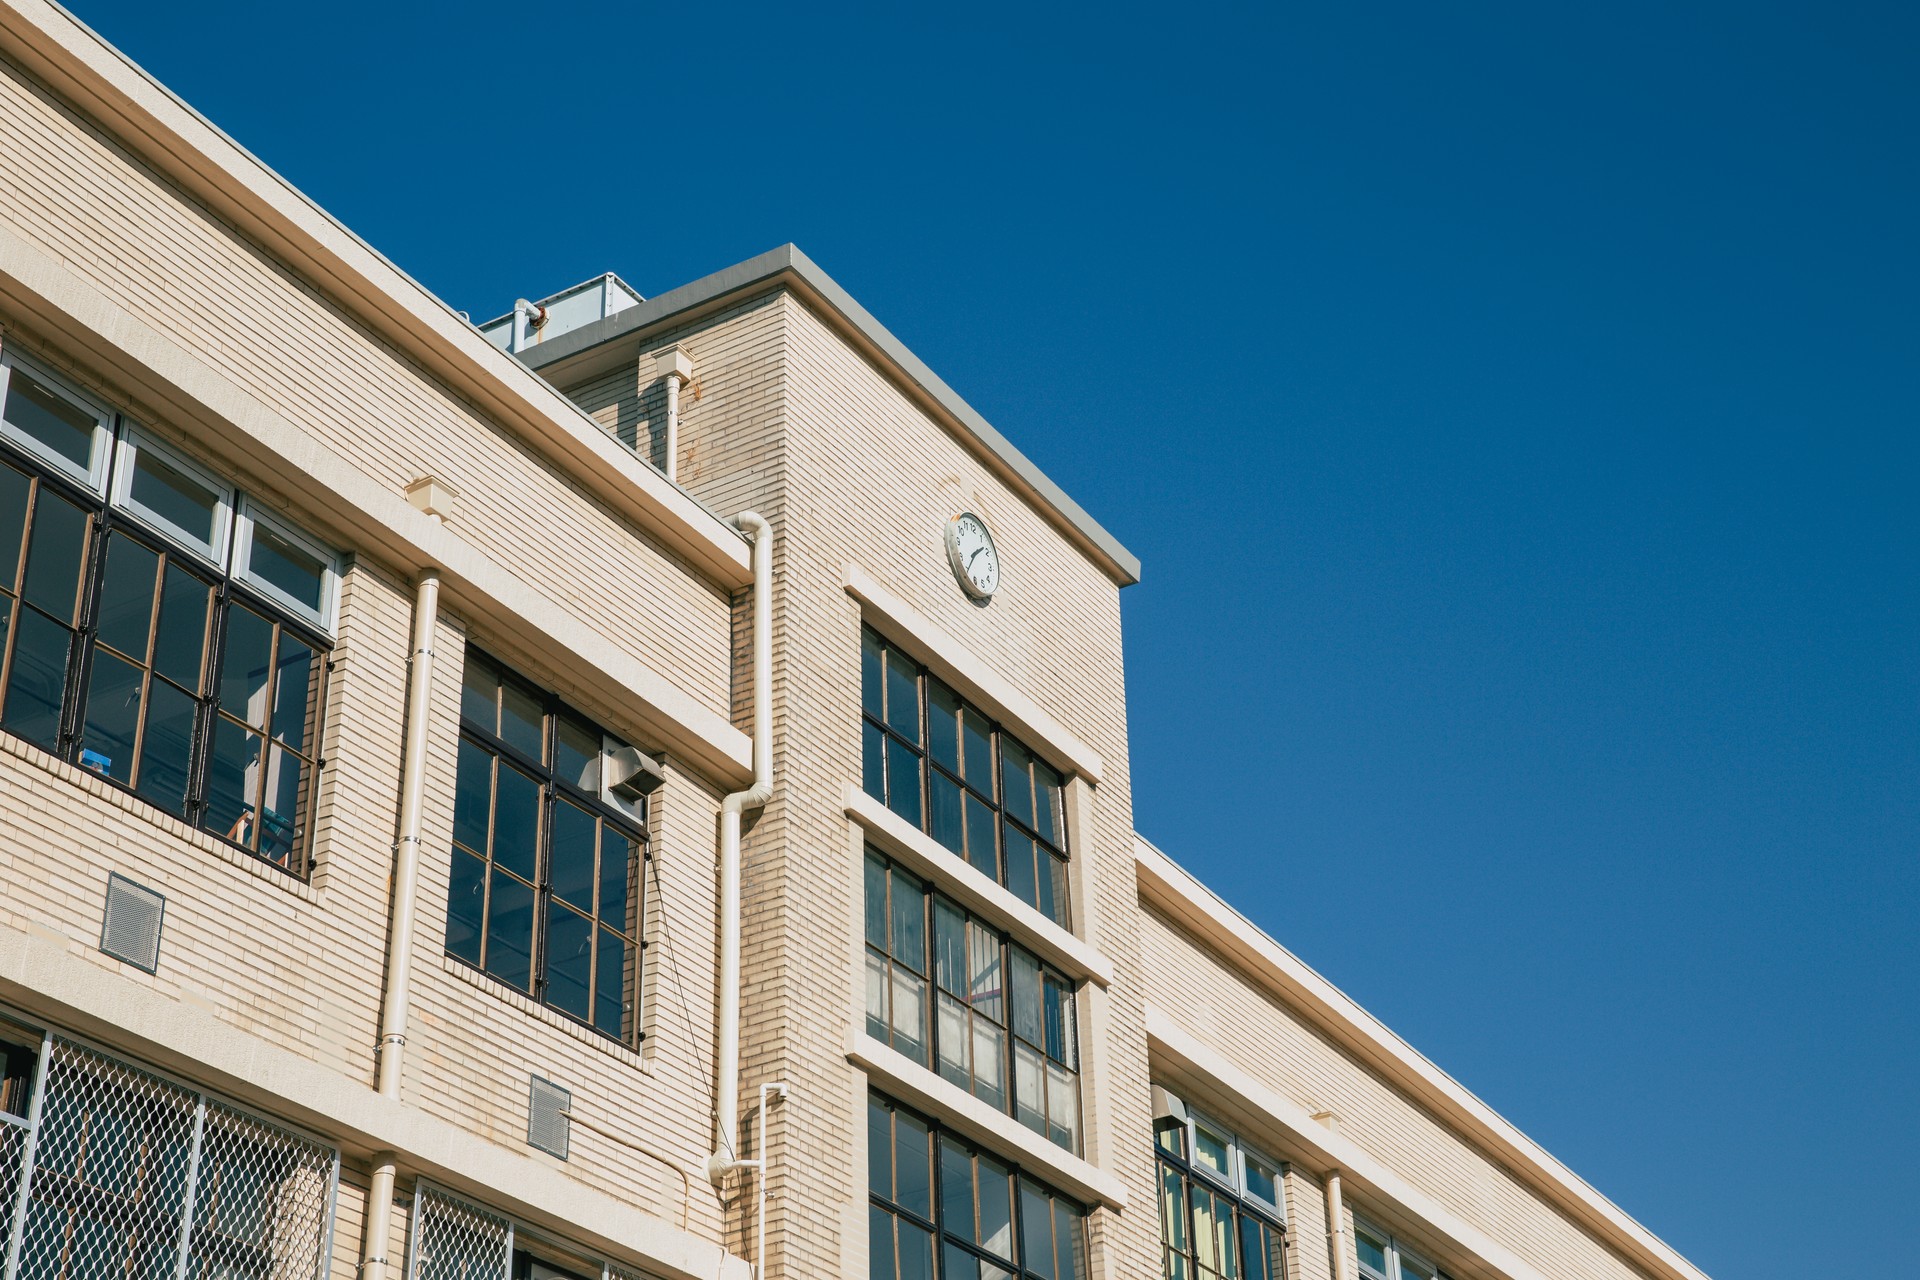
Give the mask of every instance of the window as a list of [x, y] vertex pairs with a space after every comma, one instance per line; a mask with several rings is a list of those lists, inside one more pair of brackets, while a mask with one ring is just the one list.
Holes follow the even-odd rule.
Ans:
[[1191, 1112], [1169, 1095], [1155, 1129], [1164, 1276], [1169, 1280], [1274, 1280], [1283, 1274], [1284, 1215], [1280, 1195], [1280, 1167], [1244, 1144], [1225, 1128]]
[[609, 1037], [630, 1045], [639, 1041], [639, 965], [644, 907], [645, 816], [641, 807], [624, 801], [602, 784], [606, 756], [625, 747], [555, 698], [525, 683], [477, 650], [469, 650], [464, 671], [446, 952]]
[[868, 1126], [870, 1280], [980, 1280], [1087, 1280], [1084, 1208], [879, 1095], [869, 1095]]
[[1390, 1234], [1375, 1227], [1357, 1215], [1354, 1220], [1356, 1253], [1362, 1276], [1370, 1280], [1447, 1280], [1445, 1275]]
[[1079, 1150], [1080, 1130], [1076, 1003], [1071, 982], [874, 851], [866, 855], [867, 1031], [874, 1036], [1069, 1151]]
[[1070, 924], [1062, 776], [869, 628], [862, 628], [863, 789], [963, 859], [1062, 926]]
[[106, 407], [9, 351], [0, 355], [0, 435], [94, 493], [103, 493], [107, 469], [108, 445], [113, 415]]
[[[196, 464], [122, 421], [117, 447], [98, 442], [99, 483], [89, 490], [70, 483], [80, 469], [77, 436], [58, 449], [21, 446], [33, 458], [0, 459], [0, 727], [86, 769], [298, 876], [305, 877], [317, 787], [329, 635], [312, 614], [292, 609], [226, 571], [230, 546], [238, 556], [253, 540], [236, 523], [233, 491]], [[297, 532], [318, 559], [330, 593], [337, 557]], [[19, 365], [9, 368], [5, 395], [25, 394], [27, 376]], [[66, 394], [48, 375], [31, 385], [48, 395]], [[52, 429], [23, 411], [14, 414], [46, 437]], [[19, 445], [22, 428], [12, 421], [2, 437]], [[56, 454], [74, 465], [47, 465]]]

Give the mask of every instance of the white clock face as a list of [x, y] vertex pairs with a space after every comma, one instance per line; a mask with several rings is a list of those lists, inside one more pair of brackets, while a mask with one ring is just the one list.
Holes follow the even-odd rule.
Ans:
[[963, 589], [976, 600], [985, 601], [992, 596], [1000, 584], [1001, 567], [997, 551], [985, 525], [977, 516], [967, 513], [956, 517], [947, 525], [946, 542], [952, 567]]

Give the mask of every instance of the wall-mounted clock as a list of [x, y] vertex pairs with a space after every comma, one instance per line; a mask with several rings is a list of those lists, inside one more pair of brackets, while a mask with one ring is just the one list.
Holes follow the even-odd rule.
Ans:
[[971, 513], [963, 513], [953, 518], [945, 528], [945, 541], [951, 566], [963, 591], [976, 602], [986, 603], [1000, 586], [1001, 568], [999, 556], [987, 527], [979, 517]]

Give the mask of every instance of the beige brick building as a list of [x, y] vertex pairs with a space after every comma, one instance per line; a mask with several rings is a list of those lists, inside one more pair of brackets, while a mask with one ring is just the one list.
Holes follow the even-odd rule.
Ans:
[[1701, 1274], [1133, 832], [1119, 603], [1138, 562], [797, 249], [780, 249], [650, 300], [597, 280], [475, 330], [53, 4], [0, 0], [0, 1277], [750, 1277], [1207, 1277], [1699, 1280]]

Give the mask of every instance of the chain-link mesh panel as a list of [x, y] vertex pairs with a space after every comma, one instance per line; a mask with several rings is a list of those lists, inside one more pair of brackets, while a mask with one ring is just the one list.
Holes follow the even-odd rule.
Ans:
[[604, 1270], [605, 1280], [655, 1280], [655, 1277], [620, 1266], [616, 1264], [607, 1263]]
[[208, 1103], [204, 1121], [195, 1191], [189, 1275], [197, 1280], [306, 1280], [320, 1272], [330, 1219], [333, 1155], [329, 1149], [217, 1103]]
[[407, 1280], [510, 1280], [512, 1229], [509, 1222], [470, 1203], [426, 1187], [419, 1188], [415, 1196], [411, 1255]]
[[[41, 1113], [34, 1137], [32, 1168], [24, 1176], [25, 1211], [14, 1280], [313, 1280], [321, 1274], [331, 1221], [335, 1152], [83, 1046], [56, 1038], [39, 1088]], [[26, 1135], [10, 1129], [0, 1135], [0, 1202], [22, 1194], [6, 1184], [8, 1166], [19, 1167]]]
[[79, 1046], [56, 1040], [46, 1072], [17, 1280], [86, 1280], [108, 1276], [130, 1280], [173, 1280], [180, 1245], [196, 1125], [196, 1099], [185, 1090]]
[[20, 1185], [27, 1138], [27, 1131], [24, 1125], [16, 1125], [0, 1118], [0, 1265], [4, 1264], [10, 1237], [16, 1200]]

